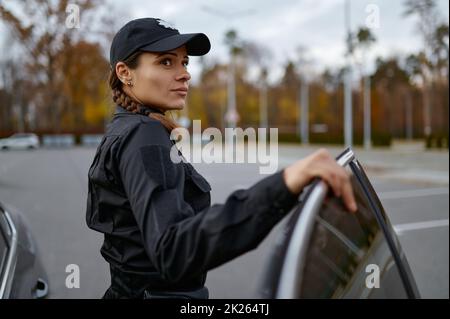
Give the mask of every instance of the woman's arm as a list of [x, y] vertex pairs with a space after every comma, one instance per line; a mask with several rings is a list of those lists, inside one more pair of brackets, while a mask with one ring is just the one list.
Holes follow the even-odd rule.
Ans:
[[123, 184], [142, 235], [142, 239], [148, 255], [155, 267], [165, 279], [175, 282], [187, 277], [207, 271], [235, 258], [257, 247], [270, 231], [289, 211], [297, 202], [298, 194], [314, 175], [305, 175], [300, 172], [298, 163], [293, 166], [265, 178], [248, 189], [235, 191], [227, 199], [224, 204], [216, 204], [200, 212], [195, 212], [189, 204], [184, 201], [184, 168], [182, 163], [176, 164], [171, 161], [169, 144], [159, 143], [166, 132], [157, 130], [148, 125], [141, 125], [122, 150], [119, 161], [119, 169]]

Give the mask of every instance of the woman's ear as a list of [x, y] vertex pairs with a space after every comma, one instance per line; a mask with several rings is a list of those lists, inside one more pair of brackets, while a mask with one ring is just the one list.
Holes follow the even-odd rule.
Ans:
[[123, 62], [119, 62], [116, 64], [115, 71], [117, 75], [117, 76], [122, 83], [126, 84], [131, 78], [131, 72], [128, 66]]

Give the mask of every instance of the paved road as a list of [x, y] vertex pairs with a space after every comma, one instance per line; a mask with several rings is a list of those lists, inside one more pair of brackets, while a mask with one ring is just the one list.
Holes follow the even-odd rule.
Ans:
[[[0, 152], [0, 200], [15, 206], [24, 213], [38, 242], [50, 280], [52, 298], [99, 298], [109, 284], [108, 267], [99, 254], [103, 236], [87, 229], [84, 220], [87, 186], [87, 171], [96, 150], [90, 148], [76, 148], [65, 150], [42, 149], [35, 151], [18, 151]], [[398, 162], [398, 156], [408, 165], [409, 171], [422, 172], [422, 175], [400, 174], [399, 169], [388, 165], [381, 170], [377, 167], [371, 166], [368, 172], [391, 220], [399, 232], [401, 241], [423, 297], [449, 298], [449, 230], [448, 226], [449, 210], [448, 181], [434, 178], [436, 172], [448, 175], [448, 153], [430, 155], [430, 167], [424, 166], [423, 160], [414, 160], [415, 154], [398, 155], [387, 152], [369, 154], [361, 151], [362, 156], [368, 163], [389, 162], [388, 157], [393, 157], [392, 163]], [[268, 252], [285, 220], [282, 220], [257, 249], [209, 272], [207, 282], [212, 298], [252, 298]], [[213, 188], [212, 202], [222, 202], [233, 189], [249, 186], [264, 176], [257, 174], [258, 166], [249, 164], [220, 164], [208, 165], [196, 164], [197, 169], [210, 181]], [[280, 147], [280, 165], [284, 165], [311, 152], [313, 148]], [[66, 267], [69, 263], [79, 265], [81, 274], [80, 289], [69, 289], [65, 287]], [[337, 154], [338, 148], [331, 151]], [[414, 159], [409, 162], [404, 159]]]

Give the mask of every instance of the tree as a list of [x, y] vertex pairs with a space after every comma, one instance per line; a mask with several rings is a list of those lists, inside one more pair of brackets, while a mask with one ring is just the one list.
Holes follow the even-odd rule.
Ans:
[[199, 94], [202, 96], [196, 100], [202, 103], [202, 107], [200, 108], [190, 103], [189, 106], [191, 112], [192, 110], [191, 116], [205, 120], [208, 126], [219, 127], [225, 126], [222, 120], [225, 108], [225, 103], [227, 100], [226, 90], [228, 78], [228, 73], [227, 66], [215, 63], [211, 65], [207, 65], [206, 63], [202, 63], [202, 72], [200, 78], [200, 90]]
[[449, 24], [441, 24], [435, 29], [433, 36], [434, 41], [433, 54], [436, 58], [436, 67], [439, 74], [440, 79], [445, 81], [448, 79], [449, 71]]
[[400, 65], [400, 61], [395, 57], [384, 60], [379, 57], [376, 61], [376, 70], [372, 77], [372, 81], [382, 100], [376, 110], [374, 107], [374, 114], [377, 113], [377, 119], [374, 120], [378, 123], [378, 128], [382, 127], [387, 122], [385, 127], [390, 134], [399, 137], [403, 137], [405, 120], [403, 104], [404, 105], [408, 98], [405, 94], [410, 85], [409, 75], [404, 68]]
[[263, 128], [268, 128], [268, 71], [270, 62], [273, 58], [273, 54], [268, 47], [258, 43], [247, 41], [243, 43], [243, 47], [244, 55], [248, 57], [248, 61], [259, 69], [258, 85], [259, 87], [259, 126]]
[[[101, 50], [85, 51], [86, 46], [85, 37], [98, 34], [90, 21], [90, 14], [96, 14], [96, 21], [104, 21], [99, 13], [103, 3], [103, 0], [80, 0], [76, 1], [60, 0], [51, 1], [39, 0], [24, 0], [11, 6], [11, 1], [0, 1], [0, 17], [9, 29], [23, 49], [23, 55], [19, 58], [25, 69], [24, 76], [30, 79], [32, 99], [36, 104], [41, 128], [50, 129], [57, 132], [62, 131], [63, 119], [69, 117], [80, 125], [80, 116], [83, 112], [79, 103], [81, 97], [76, 97], [77, 93], [69, 90], [78, 85], [86, 85], [78, 82], [82, 79], [74, 77], [73, 69], [87, 64], [78, 62], [87, 60], [102, 61], [83, 70], [83, 79], [90, 83], [94, 81], [104, 81], [108, 70], [106, 61]], [[69, 5], [76, 5], [79, 10], [82, 29], [73, 28], [67, 23], [70, 12], [68, 11]], [[100, 90], [94, 89], [93, 94], [99, 94]], [[106, 25], [98, 25], [99, 29], [106, 28]], [[104, 73], [105, 77], [99, 80], [99, 75]], [[27, 19], [22, 19], [21, 15], [26, 15]]]
[[[433, 94], [435, 83], [441, 79], [440, 71], [442, 68], [438, 65], [443, 63], [440, 56], [445, 37], [447, 37], [448, 42], [448, 25], [446, 33], [445, 25], [442, 27], [435, 0], [407, 0], [404, 2], [405, 6], [404, 16], [416, 16], [419, 18], [417, 24], [418, 29], [422, 36], [424, 42], [423, 57], [417, 60], [421, 63], [420, 72], [423, 82], [423, 91], [424, 133], [427, 138], [432, 134], [432, 118], [434, 99], [435, 94]], [[447, 45], [448, 52], [448, 43]]]

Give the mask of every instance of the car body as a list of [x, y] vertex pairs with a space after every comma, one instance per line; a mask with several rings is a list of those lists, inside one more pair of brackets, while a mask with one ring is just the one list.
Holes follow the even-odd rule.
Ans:
[[259, 297], [264, 298], [297, 299], [303, 298], [368, 299], [384, 299], [421, 298], [408, 262], [398, 239], [377, 195], [361, 165], [355, 157], [350, 147], [337, 158], [338, 163], [350, 171], [352, 184], [359, 212], [353, 214], [347, 211], [341, 199], [334, 196], [327, 185], [320, 179], [315, 180], [301, 195], [298, 206], [294, 209], [273, 250], [258, 291]]
[[7, 138], [0, 139], [0, 150], [19, 149], [37, 149], [40, 145], [39, 139], [37, 135], [33, 133], [17, 133]]
[[0, 299], [28, 299], [43, 298], [47, 297], [49, 291], [47, 276], [40, 259], [36, 243], [24, 218], [23, 214], [13, 207], [0, 203]]

